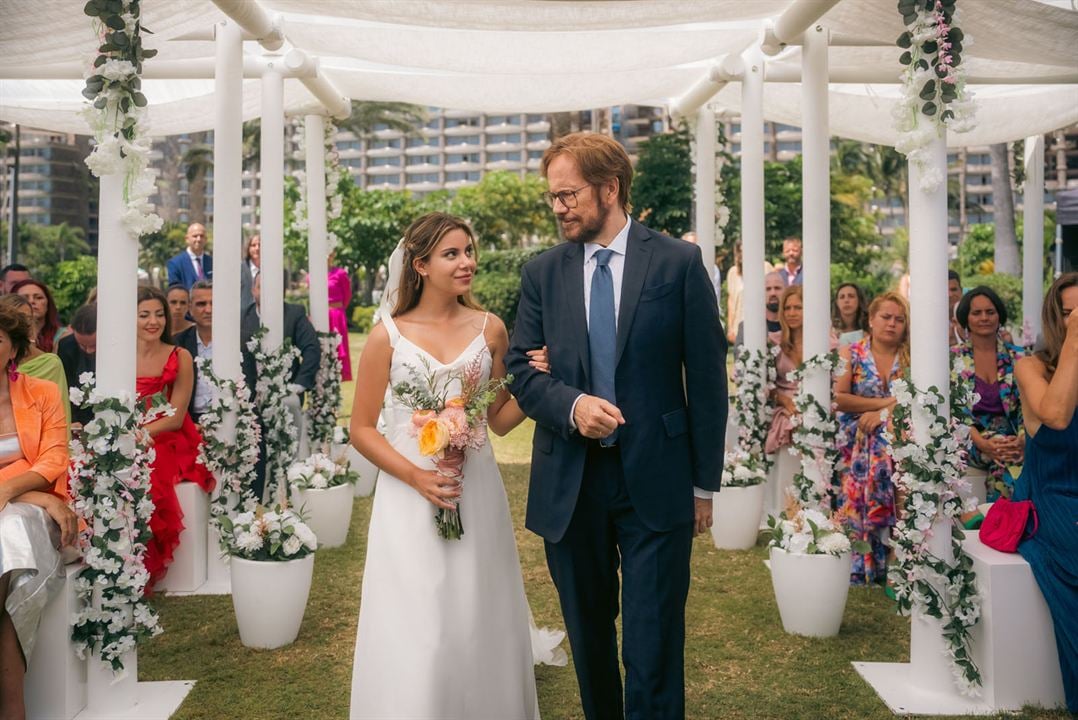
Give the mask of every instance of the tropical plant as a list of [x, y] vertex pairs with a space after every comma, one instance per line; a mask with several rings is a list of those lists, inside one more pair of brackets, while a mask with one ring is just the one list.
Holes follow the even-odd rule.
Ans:
[[545, 181], [535, 174], [528, 174], [522, 177], [515, 173], [500, 171], [486, 174], [477, 185], [460, 189], [450, 201], [450, 212], [463, 217], [470, 222], [482, 246], [503, 248], [523, 245], [528, 240], [552, 240], [558, 236], [553, 215], [542, 198], [547, 188]]

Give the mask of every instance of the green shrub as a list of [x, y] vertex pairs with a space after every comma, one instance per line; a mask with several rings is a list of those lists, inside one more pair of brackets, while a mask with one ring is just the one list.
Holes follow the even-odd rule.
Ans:
[[493, 272], [515, 274], [519, 276], [520, 271], [523, 265], [549, 248], [549, 246], [534, 246], [534, 247], [484, 251], [480, 253], [480, 259], [478, 269], [478, 276]]
[[90, 292], [97, 284], [97, 260], [91, 255], [84, 255], [72, 260], [61, 261], [50, 269], [42, 278], [52, 293], [62, 321], [67, 321], [76, 309], [84, 304]]
[[515, 317], [520, 295], [520, 278], [519, 273], [496, 272], [488, 272], [477, 275], [473, 285], [473, 293], [477, 301], [488, 311], [496, 315], [503, 320], [510, 334], [515, 322]]
[[368, 333], [372, 327], [374, 315], [378, 306], [356, 306], [352, 312], [351, 321], [351, 325], [359, 332], [364, 333]]

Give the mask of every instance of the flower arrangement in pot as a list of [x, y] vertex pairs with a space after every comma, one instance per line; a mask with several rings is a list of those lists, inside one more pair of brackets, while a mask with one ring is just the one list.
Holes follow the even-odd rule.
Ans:
[[851, 543], [839, 522], [816, 507], [803, 507], [795, 498], [789, 498], [786, 509], [778, 516], [770, 516], [768, 521], [771, 537], [769, 544], [772, 582], [784, 629], [787, 633], [817, 637], [837, 636], [841, 624], [849, 588], [853, 549], [861, 550], [860, 543]]
[[309, 525], [323, 547], [337, 547], [344, 544], [348, 532], [352, 508], [353, 486], [360, 476], [351, 469], [345, 454], [335, 457], [323, 453], [314, 453], [304, 460], [295, 463], [288, 468], [287, 476], [293, 504], [308, 518]]
[[718, 549], [743, 550], [755, 546], [760, 528], [759, 520], [763, 511], [767, 476], [767, 470], [764, 463], [746, 453], [739, 447], [726, 453], [721, 488], [713, 497], [714, 520], [711, 530], [714, 543]]
[[231, 555], [230, 564], [233, 603], [241, 640], [245, 646], [257, 648], [276, 648], [293, 642], [298, 635], [306, 607], [312, 577], [317, 538], [298, 513], [289, 508], [279, 506], [269, 509], [260, 506], [254, 510], [240, 513], [232, 518], [225, 516], [220, 517], [222, 547]]
[[[350, 443], [348, 429], [343, 426], [336, 426], [333, 431], [332, 442], [322, 450], [335, 458], [344, 457], [344, 461], [357, 476], [353, 483], [354, 495], [358, 497], [368, 497], [373, 493], [379, 470], [375, 465], [356, 450]], [[382, 430], [381, 420], [378, 427]]]

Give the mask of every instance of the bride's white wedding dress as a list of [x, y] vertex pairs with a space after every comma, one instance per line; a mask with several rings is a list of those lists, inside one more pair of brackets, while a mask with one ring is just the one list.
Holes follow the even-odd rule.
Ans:
[[[506, 494], [489, 441], [480, 449], [467, 452], [460, 510], [464, 532], [461, 540], [445, 540], [438, 536], [434, 521], [436, 509], [409, 485], [383, 472], [378, 481], [370, 524], [353, 670], [350, 713], [351, 719], [528, 720], [539, 717], [533, 668], [533, 641], [539, 643], [534, 656], [551, 655], [563, 634], [529, 631], [530, 619]], [[408, 366], [422, 369], [424, 359], [442, 380], [480, 355], [484, 380], [489, 377], [492, 361], [482, 333], [450, 364], [442, 364], [399, 333], [391, 318], [384, 321], [393, 349], [389, 386], [412, 379]], [[419, 455], [417, 439], [411, 431], [412, 411], [388, 395], [384, 414], [386, 438], [396, 450], [420, 467], [433, 467], [432, 460]], [[459, 391], [459, 381], [452, 381], [450, 396]]]

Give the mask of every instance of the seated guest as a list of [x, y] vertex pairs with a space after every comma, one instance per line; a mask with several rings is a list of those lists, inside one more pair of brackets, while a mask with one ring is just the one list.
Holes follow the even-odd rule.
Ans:
[[803, 291], [801, 285], [792, 285], [784, 290], [780, 300], [779, 319], [781, 327], [780, 332], [770, 334], [769, 341], [780, 349], [776, 361], [776, 380], [770, 395], [774, 410], [764, 450], [769, 454], [792, 445], [793, 417], [797, 415], [794, 398], [799, 385], [786, 376], [797, 369], [803, 361]]
[[30, 303], [33, 313], [32, 324], [35, 338], [34, 342], [37, 347], [47, 353], [54, 352], [56, 341], [67, 334], [67, 329], [61, 327], [57, 307], [49, 290], [44, 284], [36, 280], [31, 279], [18, 282], [13, 287], [13, 292], [24, 297]]
[[848, 345], [862, 339], [867, 329], [867, 300], [864, 292], [856, 283], [843, 283], [837, 288], [832, 306], [832, 333], [838, 345]]
[[[199, 280], [191, 288], [191, 314], [195, 324], [172, 337], [176, 345], [187, 350], [193, 358], [201, 358], [210, 363], [213, 356], [212, 333], [212, 281]], [[201, 372], [196, 361], [193, 366], [194, 378], [194, 387], [188, 408], [188, 412], [194, 422], [198, 425], [200, 416], [207, 411], [214, 397], [214, 387], [207, 378], [205, 372]]]
[[[72, 317], [70, 334], [62, 338], [57, 344], [57, 354], [63, 364], [67, 387], [82, 387], [79, 379], [84, 373], [96, 373], [96, 347], [97, 305], [93, 303], [81, 306]], [[72, 427], [80, 427], [92, 419], [92, 413], [89, 409], [76, 406], [71, 408]]]
[[1071, 713], [1078, 713], [1078, 562], [1078, 464], [1078, 272], [1069, 272], [1058, 278], [1047, 292], [1042, 311], [1044, 346], [1031, 356], [1017, 360], [1015, 372], [1021, 396], [1024, 424], [1027, 436], [1024, 468], [1015, 485], [1014, 500], [1032, 500], [1037, 510], [1039, 526], [1035, 534], [1020, 543], [1018, 551], [1029, 564], [1052, 615], [1067, 707]]
[[68, 456], [65, 420], [57, 386], [51, 382], [27, 376], [14, 369], [31, 346], [29, 321], [20, 313], [6, 305], [0, 306], [0, 365], [6, 370], [0, 373], [0, 718], [24, 718], [23, 682], [27, 663], [31, 659], [41, 614], [48, 601], [61, 590], [64, 572], [59, 547], [72, 544], [77, 532], [77, 518], [68, 506], [67, 485]]
[[[68, 386], [62, 361], [56, 354], [43, 352], [33, 344], [34, 338], [31, 330], [31, 347], [17, 367], [18, 371], [32, 377], [52, 381], [59, 389], [67, 423], [71, 422], [71, 411], [68, 393]], [[13, 309], [25, 316], [28, 323], [32, 323], [33, 312], [29, 302], [23, 296], [16, 294], [11, 294], [0, 297], [0, 305]]]
[[891, 382], [898, 377], [909, 377], [910, 352], [907, 303], [898, 293], [888, 292], [876, 297], [869, 307], [869, 331], [865, 338], [839, 350], [840, 355], [847, 363], [846, 370], [835, 379], [835, 406], [839, 412], [840, 488], [837, 494], [837, 511], [852, 538], [868, 542], [872, 549], [866, 554], [853, 553], [852, 584], [884, 583], [886, 579], [889, 534], [895, 520], [895, 494], [892, 480], [893, 463], [884, 434], [885, 425], [883, 411], [890, 412], [896, 402], [891, 391]]
[[1014, 379], [1014, 365], [1022, 350], [1001, 337], [1001, 328], [1007, 319], [1006, 307], [997, 294], [987, 286], [979, 286], [966, 294], [956, 306], [956, 318], [967, 339], [952, 348], [952, 382], [963, 382], [980, 398], [969, 410], [971, 443], [968, 461], [970, 466], [987, 472], [986, 495], [989, 502], [1001, 496], [1010, 497], [1014, 480], [1008, 467], [1021, 464], [1024, 452], [1020, 429], [1022, 425], [1021, 403]]
[[156, 456], [151, 469], [150, 492], [155, 508], [149, 522], [153, 537], [147, 544], [145, 565], [150, 577], [146, 587], [147, 593], [165, 576], [184, 526], [175, 486], [181, 481], [195, 482], [209, 494], [214, 485], [214, 479], [207, 469], [198, 462], [198, 448], [202, 438], [187, 412], [193, 385], [193, 362], [189, 353], [165, 339], [171, 337], [167, 300], [161, 291], [154, 287], [142, 286], [138, 288], [137, 322], [136, 389], [138, 397], [149, 403], [149, 397], [163, 392], [175, 411], [173, 415], [150, 422], [144, 429], [152, 437]]
[[192, 323], [188, 318], [190, 302], [190, 294], [186, 287], [180, 284], [171, 286], [167, 289], [166, 296], [169, 307], [171, 326], [175, 335], [191, 327]]
[[949, 344], [953, 347], [965, 341], [969, 337], [958, 321], [956, 315], [956, 308], [963, 295], [961, 279], [959, 273], [954, 270], [948, 270], [948, 315], [950, 323]]

